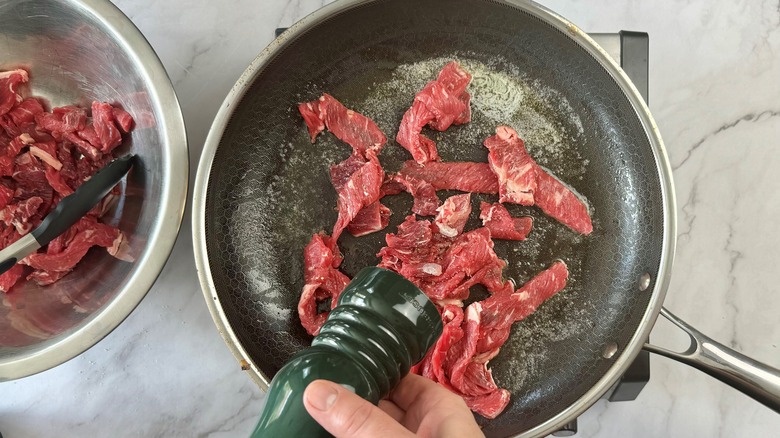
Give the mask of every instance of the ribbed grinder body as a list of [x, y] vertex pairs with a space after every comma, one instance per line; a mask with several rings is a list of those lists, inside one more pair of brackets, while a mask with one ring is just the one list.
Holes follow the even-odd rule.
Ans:
[[392, 390], [409, 371], [411, 366], [420, 361], [442, 333], [441, 317], [435, 306], [420, 289], [399, 274], [380, 268], [372, 267], [361, 270], [340, 295], [337, 307], [333, 309], [310, 347], [295, 355], [274, 377], [268, 390], [265, 408], [252, 437], [308, 436], [325, 437], [331, 436], [309, 416], [303, 405], [302, 396], [307, 385], [314, 380], [323, 379], [339, 383], [363, 398], [375, 404]]

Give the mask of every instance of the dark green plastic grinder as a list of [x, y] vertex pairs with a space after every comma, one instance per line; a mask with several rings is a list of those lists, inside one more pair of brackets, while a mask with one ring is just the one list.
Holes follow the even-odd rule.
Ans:
[[436, 307], [418, 287], [397, 273], [377, 267], [369, 267], [360, 271], [340, 295], [337, 307], [332, 310], [320, 332], [313, 340], [311, 346], [294, 356], [274, 377], [268, 390], [265, 408], [251, 437], [331, 437], [324, 429], [309, 416], [303, 404], [303, 392], [309, 383], [318, 379], [324, 379], [344, 385], [363, 398], [375, 404], [392, 390], [409, 371], [411, 366], [421, 360], [441, 335], [443, 327], [440, 315]]

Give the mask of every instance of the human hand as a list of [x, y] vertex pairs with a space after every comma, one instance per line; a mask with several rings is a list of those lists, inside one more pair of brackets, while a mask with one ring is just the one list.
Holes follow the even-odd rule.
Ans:
[[378, 407], [363, 399], [338, 384], [323, 380], [317, 380], [308, 385], [303, 396], [304, 405], [309, 414], [330, 433], [337, 438], [387, 437], [392, 438], [422, 437], [437, 438], [464, 437], [462, 438], [484, 437], [471, 412], [462, 398], [428, 379], [410, 373], [403, 379], [386, 400], [380, 400]]

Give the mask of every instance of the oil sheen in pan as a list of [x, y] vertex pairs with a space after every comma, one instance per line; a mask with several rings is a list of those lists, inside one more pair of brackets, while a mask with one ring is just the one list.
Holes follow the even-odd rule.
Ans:
[[[389, 139], [379, 158], [387, 172], [394, 172], [411, 156], [394, 139], [403, 114], [411, 104], [414, 94], [435, 77], [448, 61], [457, 60], [474, 76], [468, 90], [472, 95], [472, 122], [453, 127], [442, 133], [425, 130], [436, 142], [443, 161], [487, 161], [487, 151], [481, 144], [501, 124], [512, 125], [525, 140], [527, 149], [539, 164], [549, 169], [562, 180], [575, 186], [587, 169], [587, 163], [578, 153], [577, 144], [583, 133], [582, 125], [568, 102], [555, 91], [527, 78], [511, 63], [496, 57], [487, 64], [477, 61], [466, 52], [399, 66], [383, 75], [372, 74], [372, 78], [355, 78], [355, 83], [366, 83], [364, 99], [342, 100], [345, 105], [373, 119]], [[549, 343], [569, 338], [587, 330], [582, 315], [588, 311], [578, 280], [582, 274], [580, 255], [585, 253], [588, 241], [531, 206], [506, 205], [513, 216], [528, 215], [534, 217], [534, 228], [525, 242], [495, 241], [495, 252], [508, 263], [504, 276], [519, 286], [557, 259], [565, 260], [570, 270], [570, 282], [562, 293], [548, 301], [541, 310], [514, 326], [512, 335], [500, 354], [491, 363], [497, 383], [501, 387], [521, 388], [527, 375], [533, 375]], [[328, 133], [318, 137], [315, 147], [320, 168], [312, 169], [312, 152], [293, 147], [292, 143], [279, 145], [278, 151], [285, 164], [265, 187], [240, 186], [245, 190], [265, 191], [264, 196], [252, 196], [252, 192], [237, 194], [246, 201], [239, 207], [257, 211], [273, 211], [285, 218], [286, 226], [282, 229], [242, 229], [253, 225], [237, 222], [231, 225], [243, 235], [264, 235], [277, 242], [307, 242], [311, 237], [309, 209], [304, 205], [311, 200], [296, 194], [320, 192], [324, 189], [315, 183], [323, 179], [299, 178], [312, 172], [327, 173], [328, 167], [348, 157], [351, 149]], [[393, 212], [389, 226], [381, 232], [358, 238], [344, 233], [339, 244], [345, 258], [341, 269], [351, 277], [364, 266], [376, 264], [379, 260], [375, 255], [384, 244], [384, 234], [395, 231], [406, 215], [411, 214], [412, 199], [408, 194], [386, 197], [383, 201]], [[465, 229], [472, 229], [481, 225], [479, 218], [479, 201], [496, 202], [495, 195], [472, 195], [472, 215]], [[335, 208], [336, 194], [328, 186], [320, 201]], [[337, 214], [333, 211], [333, 218], [319, 217], [322, 229], [329, 233]], [[315, 84], [309, 84], [313, 96], [325, 90], [339, 99], [339, 89], [319, 90]], [[470, 301], [484, 299], [488, 293], [475, 286]], [[280, 323], [292, 317], [287, 309], [275, 309]], [[274, 293], [271, 285], [255, 284], [257, 290]], [[261, 282], [265, 275], [249, 272], [249, 280]], [[456, 193], [438, 192], [441, 201]], [[300, 136], [308, 136], [301, 120]], [[350, 86], [351, 95], [356, 95], [354, 82]]]
[[[580, 180], [587, 169], [587, 161], [582, 159], [576, 146], [584, 131], [580, 120], [568, 102], [555, 91], [525, 77], [515, 66], [501, 58], [495, 58], [487, 64], [477, 61], [467, 53], [456, 54], [398, 66], [386, 81], [372, 84], [365, 99], [355, 106], [356, 110], [372, 118], [388, 137], [388, 142], [380, 157], [387, 172], [397, 170], [410, 155], [393, 141], [403, 113], [411, 104], [414, 94], [435, 77], [448, 61], [457, 60], [474, 76], [468, 90], [472, 96], [472, 122], [461, 126], [453, 126], [443, 133], [426, 131], [436, 142], [443, 161], [487, 161], [487, 150], [481, 145], [485, 138], [493, 134], [496, 126], [504, 124], [514, 127], [525, 141], [530, 154], [543, 166], [551, 170], [566, 183]], [[534, 373], [536, 355], [544, 355], [545, 344], [574, 336], [584, 329], [582, 315], [588, 310], [576, 299], [579, 291], [577, 279], [583, 273], [577, 249], [585, 239], [533, 208], [507, 205], [513, 215], [530, 215], [534, 217], [534, 228], [528, 240], [522, 242], [496, 241], [495, 249], [498, 256], [510, 262], [504, 274], [516, 284], [522, 284], [557, 258], [564, 259], [571, 272], [569, 284], [563, 293], [546, 304], [546, 309], [516, 326], [504, 352], [493, 363], [498, 384], [516, 388], [521, 387], [526, 373]], [[403, 199], [382, 200], [395, 212], [386, 232], [394, 232], [396, 227], [410, 211], [411, 201], [406, 195]], [[481, 225], [479, 218], [479, 201], [496, 202], [496, 195], [472, 195], [472, 215], [465, 229], [472, 229]], [[487, 292], [475, 286], [469, 301], [486, 298]], [[457, 193], [439, 192], [440, 200]], [[524, 355], [512, 355], [509, 350], [524, 350]], [[344, 266], [349, 272], [360, 266]]]

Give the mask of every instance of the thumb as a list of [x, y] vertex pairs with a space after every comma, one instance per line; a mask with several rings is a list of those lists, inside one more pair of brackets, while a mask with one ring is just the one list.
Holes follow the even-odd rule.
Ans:
[[304, 405], [309, 414], [330, 433], [337, 438], [384, 437], [402, 438], [415, 436], [414, 435], [377, 407], [346, 389], [340, 385], [324, 380], [316, 380], [308, 385], [303, 396]]

